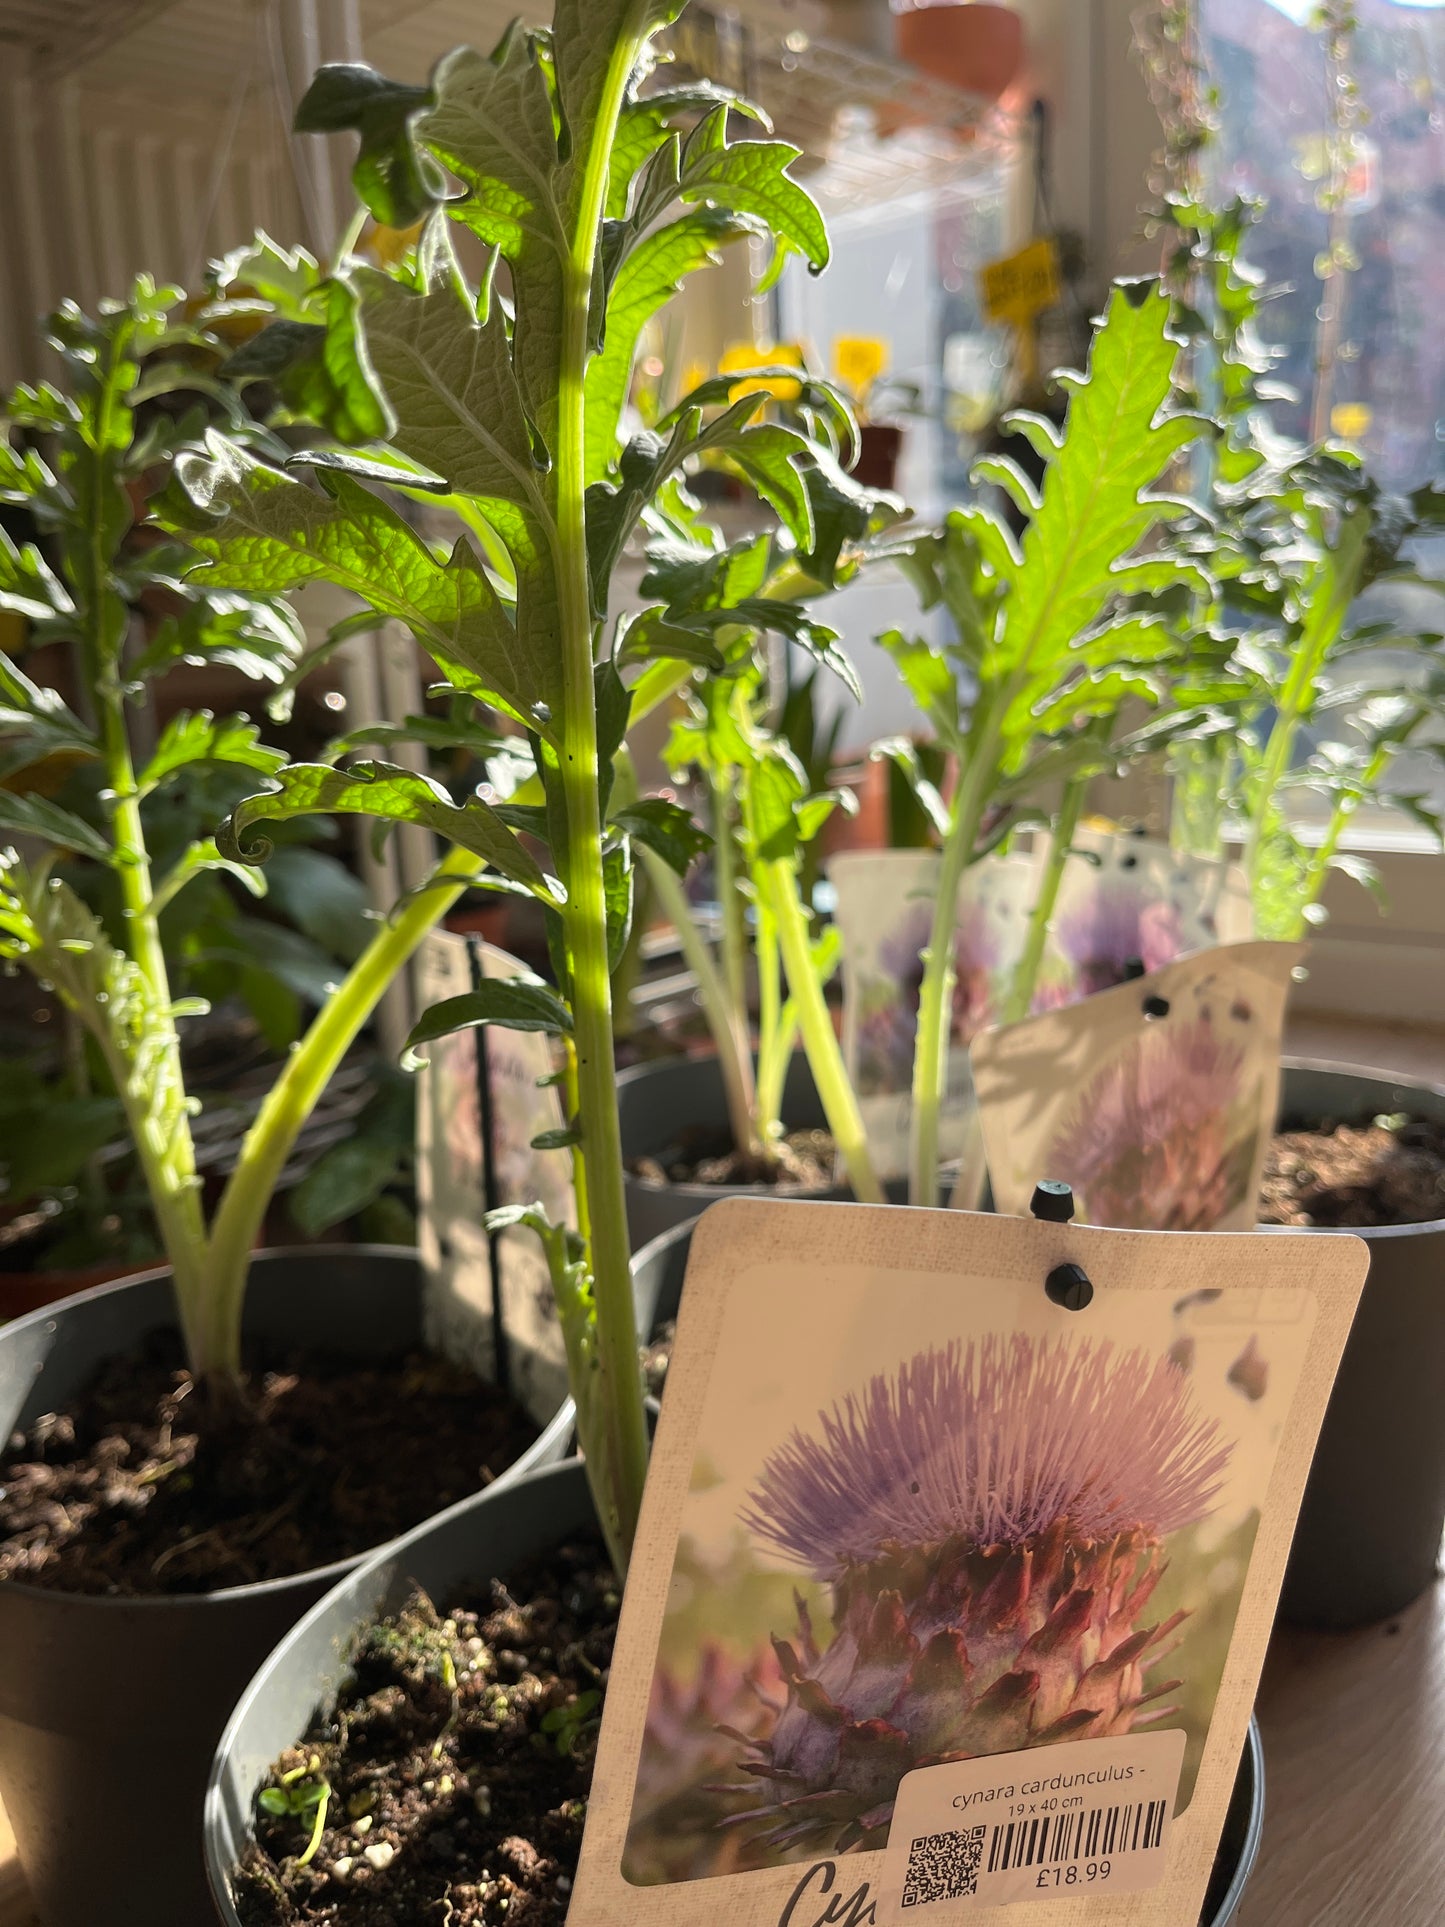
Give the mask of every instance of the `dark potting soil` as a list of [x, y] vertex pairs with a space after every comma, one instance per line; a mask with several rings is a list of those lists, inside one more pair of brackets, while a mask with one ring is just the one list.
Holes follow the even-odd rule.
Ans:
[[1364, 1125], [1324, 1123], [1314, 1128], [1285, 1131], [1273, 1137], [1261, 1191], [1261, 1222], [1280, 1225], [1354, 1228], [1418, 1223], [1445, 1217], [1445, 1125], [1425, 1119], [1376, 1120]]
[[174, 1336], [158, 1333], [142, 1355], [111, 1360], [78, 1399], [12, 1435], [0, 1464], [0, 1578], [71, 1592], [136, 1596], [204, 1591], [289, 1576], [367, 1551], [489, 1483], [534, 1440], [538, 1429], [516, 1401], [461, 1368], [426, 1354], [376, 1365], [320, 1355], [280, 1360], [251, 1374], [246, 1403], [215, 1401], [180, 1364]]
[[[272, 1800], [258, 1808], [257, 1839], [238, 1873], [238, 1909], [247, 1927], [415, 1927], [433, 1921], [464, 1927], [562, 1927], [582, 1837], [600, 1714], [621, 1599], [600, 1540], [566, 1546], [442, 1617], [423, 1594], [363, 1635], [337, 1707], [272, 1767]], [[314, 1852], [302, 1867], [316, 1818], [316, 1789], [328, 1787], [325, 1823]], [[292, 1812], [269, 1813], [284, 1800]]]
[[[258, 1804], [256, 1834], [234, 1882], [238, 1912], [246, 1927], [411, 1927], [435, 1920], [449, 1927], [563, 1927], [575, 1876], [620, 1603], [617, 1585], [600, 1543], [591, 1540], [563, 1548], [442, 1617], [423, 1593], [362, 1635], [336, 1708], [275, 1762]], [[1211, 1920], [1238, 1862], [1238, 1840], [1216, 1858], [1203, 1920]], [[317, 1809], [323, 1791], [327, 1806], [318, 1832]]]
[[827, 1190], [836, 1183], [837, 1155], [832, 1135], [821, 1129], [797, 1131], [786, 1136], [769, 1157], [737, 1151], [728, 1133], [692, 1126], [679, 1134], [677, 1143], [653, 1155], [630, 1159], [628, 1169], [635, 1176], [653, 1185], [694, 1184], [709, 1186], [760, 1186], [787, 1195]]
[[655, 1327], [651, 1341], [640, 1349], [645, 1390], [654, 1398], [660, 1398], [663, 1392], [672, 1351], [676, 1340], [676, 1320], [666, 1320]]

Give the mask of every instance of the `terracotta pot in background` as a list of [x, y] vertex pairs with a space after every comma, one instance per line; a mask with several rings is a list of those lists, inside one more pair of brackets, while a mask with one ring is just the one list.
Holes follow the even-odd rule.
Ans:
[[904, 430], [897, 425], [871, 422], [859, 425], [859, 454], [851, 469], [852, 476], [864, 487], [881, 490], [893, 490], [904, 439]]
[[980, 0], [894, 0], [896, 49], [902, 59], [941, 82], [990, 100], [997, 100], [1018, 77], [1024, 65], [1025, 45], [1023, 18], [1010, 8]]

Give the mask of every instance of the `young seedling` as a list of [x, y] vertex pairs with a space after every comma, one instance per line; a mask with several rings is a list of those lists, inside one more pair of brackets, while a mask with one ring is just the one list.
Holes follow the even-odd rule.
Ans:
[[298, 1868], [308, 1865], [316, 1853], [324, 1832], [332, 1790], [321, 1769], [319, 1756], [312, 1754], [308, 1762], [281, 1775], [277, 1785], [263, 1789], [258, 1796], [258, 1804], [263, 1811], [275, 1818], [293, 1818], [309, 1825], [307, 1842], [294, 1864]]
[[[185, 467], [196, 543], [212, 585], [278, 590], [326, 579], [410, 627], [451, 687], [526, 731], [539, 777], [539, 800], [494, 806], [476, 795], [456, 805], [412, 773], [381, 763], [292, 767], [235, 812], [224, 842], [234, 856], [260, 858], [257, 825], [305, 811], [344, 811], [430, 826], [455, 847], [440, 871], [444, 891], [476, 878], [536, 898], [548, 921], [557, 986], [490, 984], [419, 1026], [415, 1043], [462, 1023], [522, 1023], [560, 1036], [579, 1218], [575, 1235], [527, 1214], [549, 1244], [589, 1473], [609, 1545], [623, 1568], [635, 1531], [648, 1451], [632, 1304], [613, 1056], [611, 976], [628, 939], [635, 844], [682, 868], [699, 845], [687, 813], [663, 798], [622, 801], [613, 791], [614, 761], [631, 720], [718, 657], [712, 618], [678, 621], [657, 602], [614, 631], [607, 619], [613, 569], [639, 523], [665, 526], [678, 507], [679, 477], [701, 454], [728, 465], [774, 508], [803, 577], [830, 586], [846, 544], [866, 534], [876, 505], [844, 475], [829, 440], [787, 423], [752, 420], [763, 400], [706, 384], [654, 428], [619, 446], [619, 425], [642, 325], [725, 241], [765, 233], [821, 270], [829, 249], [819, 210], [786, 171], [797, 150], [770, 138], [730, 139], [733, 102], [713, 88], [654, 89], [649, 39], [681, 11], [677, 0], [559, 0], [552, 30], [511, 29], [489, 58], [465, 49], [444, 59], [427, 88], [400, 88], [365, 68], [324, 68], [301, 106], [300, 126], [361, 129], [356, 184], [377, 217], [394, 223], [399, 198], [426, 217], [420, 244], [389, 271], [350, 269], [337, 310], [342, 343], [353, 338], [388, 422], [385, 450], [315, 456], [315, 484], [223, 445]], [[438, 555], [374, 484], [429, 490], [466, 511], [454, 547]], [[457, 223], [483, 243], [488, 267], [479, 287], [469, 284], [448, 238]], [[459, 185], [442, 206], [426, 210], [444, 191], [444, 169]]]
[[[783, 1137], [781, 1110], [786, 1071], [800, 1028], [833, 1134], [859, 1197], [881, 1199], [822, 993], [839, 960], [835, 931], [812, 937], [808, 868], [820, 831], [835, 807], [853, 808], [851, 793], [814, 787], [783, 733], [772, 729], [752, 627], [763, 620], [814, 650], [857, 693], [856, 679], [837, 647], [837, 637], [796, 604], [770, 598], [769, 589], [795, 565], [776, 556], [773, 538], [762, 536], [704, 561], [678, 559], [675, 549], [659, 559], [642, 586], [669, 595], [669, 619], [683, 624], [705, 612], [718, 621], [718, 635], [735, 635], [718, 673], [692, 678], [687, 691], [687, 714], [673, 726], [666, 759], [679, 779], [696, 773], [707, 797], [723, 930], [715, 958], [681, 882], [652, 851], [643, 853], [654, 890], [680, 936], [717, 1049], [736, 1147], [755, 1161], [772, 1162]], [[759, 1039], [754, 1077], [746, 961], [748, 921], [752, 921], [759, 1004]], [[782, 808], [789, 847], [784, 853], [777, 827], [759, 828], [773, 805]], [[790, 956], [784, 995], [784, 947]]]
[[1007, 459], [980, 464], [980, 470], [1007, 490], [1029, 520], [1020, 543], [982, 507], [953, 512], [942, 530], [917, 542], [906, 559], [927, 609], [943, 603], [953, 619], [956, 637], [941, 649], [895, 632], [883, 638], [926, 721], [959, 772], [951, 801], [923, 782], [905, 746], [897, 753], [934, 817], [942, 851], [935, 913], [924, 958], [912, 1095], [910, 1199], [928, 1205], [937, 1199], [940, 1106], [945, 1084], [958, 896], [964, 871], [1021, 821], [1018, 805], [1035, 802], [1046, 787], [1108, 765], [1095, 720], [1115, 718], [1129, 698], [1158, 703], [1179, 653], [1179, 639], [1161, 598], [1204, 580], [1197, 566], [1166, 545], [1146, 550], [1150, 537], [1186, 505], [1154, 487], [1172, 462], [1209, 427], [1201, 415], [1169, 409], [1178, 343], [1169, 331], [1169, 300], [1154, 283], [1117, 285], [1093, 342], [1087, 376], [1062, 376], [1072, 398], [1062, 434], [1040, 416], [1015, 418], [1047, 466], [1038, 493]]

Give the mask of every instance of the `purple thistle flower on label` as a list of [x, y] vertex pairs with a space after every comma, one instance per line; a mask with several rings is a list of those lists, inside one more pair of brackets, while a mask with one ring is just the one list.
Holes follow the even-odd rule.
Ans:
[[1054, 942], [1076, 976], [1075, 998], [1092, 995], [1126, 981], [1126, 967], [1137, 959], [1149, 973], [1181, 956], [1184, 942], [1179, 910], [1170, 902], [1145, 896], [1137, 883], [1126, 877], [1103, 875], [1081, 903], [1055, 919]]
[[1226, 1039], [1205, 1016], [1190, 1021], [1155, 1025], [1141, 1032], [1081, 1093], [1049, 1152], [1048, 1169], [1076, 1189], [1085, 1217], [1097, 1224], [1146, 1229], [1210, 1229], [1240, 1203], [1253, 1168], [1254, 1136], [1237, 1125], [1245, 1064], [1244, 1044]]
[[1185, 1613], [1150, 1623], [1146, 1609], [1163, 1570], [1165, 1538], [1209, 1514], [1232, 1450], [1219, 1426], [1199, 1413], [1186, 1377], [1163, 1355], [1016, 1335], [927, 1350], [820, 1414], [815, 1431], [797, 1431], [765, 1462], [743, 1523], [775, 1551], [833, 1587], [833, 1638], [821, 1638], [801, 1597], [792, 1639], [774, 1638], [788, 1700], [769, 1733], [748, 1738], [737, 1763], [758, 1789], [757, 1802], [721, 1825], [758, 1828], [774, 1853], [838, 1852], [883, 1845], [900, 1779], [915, 1768], [1060, 1741], [1125, 1734], [1177, 1711], [1161, 1702], [1181, 1681], [1151, 1679]]
[[[923, 971], [922, 954], [930, 933], [933, 906], [920, 899], [879, 947], [876, 983], [885, 984], [896, 993], [885, 1002], [864, 992], [866, 1008], [858, 1026], [856, 1074], [861, 1095], [905, 1089], [911, 1080], [912, 1060]], [[964, 904], [955, 936], [955, 975], [950, 1038], [955, 1046], [964, 1046], [995, 1017], [993, 976], [1000, 962], [998, 939], [982, 904]]]

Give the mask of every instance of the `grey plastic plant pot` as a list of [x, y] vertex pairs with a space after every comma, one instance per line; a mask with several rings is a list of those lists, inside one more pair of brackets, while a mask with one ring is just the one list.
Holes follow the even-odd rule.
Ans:
[[[1437, 1573], [1445, 1524], [1445, 1217], [1422, 1223], [1359, 1229], [1371, 1252], [1368, 1277], [1322, 1426], [1282, 1591], [1281, 1615], [1294, 1624], [1335, 1630], [1371, 1624], [1397, 1613], [1423, 1593]], [[1445, 1090], [1359, 1069], [1296, 1060], [1285, 1063], [1281, 1123], [1301, 1127], [1330, 1119], [1351, 1124], [1402, 1111], [1445, 1123]]]
[[[194, 1927], [211, 1916], [198, 1840], [206, 1773], [223, 1724], [257, 1665], [302, 1613], [375, 1549], [366, 1547], [357, 1557], [281, 1580], [206, 1593], [134, 1599], [61, 1593], [17, 1583], [0, 1584], [0, 1790], [36, 1911], [44, 1927]], [[395, 1248], [337, 1246], [257, 1254], [245, 1306], [245, 1332], [288, 1347], [342, 1349], [364, 1357], [395, 1356], [422, 1343], [421, 1271], [415, 1252]], [[102, 1360], [134, 1349], [148, 1332], [175, 1325], [169, 1273], [159, 1270], [82, 1293], [0, 1328], [0, 1438], [75, 1394]], [[498, 1485], [564, 1456], [574, 1419], [569, 1400]]]
[[[635, 1065], [620, 1074], [617, 1081], [619, 1118], [624, 1161], [657, 1156], [675, 1148], [691, 1130], [726, 1138], [730, 1128], [724, 1088], [717, 1058], [709, 1056]], [[628, 1172], [625, 1179], [629, 1231], [634, 1251], [675, 1226], [693, 1220], [710, 1205], [726, 1197], [774, 1195], [764, 1187], [693, 1184], [654, 1185]], [[789, 1131], [825, 1128], [826, 1118], [804, 1053], [793, 1055], [784, 1085], [782, 1116]], [[808, 1195], [813, 1199], [845, 1200], [850, 1194], [845, 1184]]]
[[[258, 1673], [240, 1701], [219, 1745], [205, 1802], [205, 1858], [213, 1893], [225, 1927], [242, 1927], [235, 1899], [235, 1874], [253, 1840], [254, 1803], [272, 1762], [302, 1735], [318, 1710], [333, 1703], [358, 1636], [376, 1619], [398, 1609], [418, 1584], [439, 1604], [548, 1551], [595, 1520], [582, 1462], [568, 1461], [463, 1501], [394, 1543], [336, 1586], [290, 1633]], [[1222, 1927], [1233, 1918], [1257, 1855], [1263, 1820], [1264, 1782], [1260, 1734], [1252, 1721], [1200, 1927]]]

